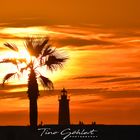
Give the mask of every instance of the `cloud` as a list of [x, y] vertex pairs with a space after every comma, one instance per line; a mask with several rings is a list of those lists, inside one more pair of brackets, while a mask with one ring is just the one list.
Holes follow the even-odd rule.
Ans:
[[[5, 87], [1, 87], [0, 90], [1, 94], [0, 95], [0, 99], [16, 98], [21, 98], [19, 99], [26, 98], [27, 98], [27, 96], [26, 92], [24, 88], [28, 87], [27, 86], [26, 84], [22, 84], [16, 85], [5, 84]], [[20, 89], [20, 91], [16, 91], [19, 90]], [[22, 90], [24, 91], [21, 91]]]
[[[83, 92], [81, 92], [81, 98], [82, 96], [84, 92], [88, 94], [85, 94], [83, 95], [88, 95], [91, 97], [87, 99], [86, 98], [82, 100], [81, 100], [77, 103], [93, 105], [95, 103], [99, 104], [104, 102], [106, 101], [120, 99], [118, 100], [133, 99], [140, 99], [140, 90], [126, 90], [116, 91], [106, 90], [108, 89], [100, 90], [92, 89], [92, 92], [89, 92], [91, 90], [83, 90]], [[87, 93], [91, 93], [89, 94]], [[80, 90], [79, 91], [80, 93]]]
[[[8, 84], [6, 86], [6, 83], [4, 89], [2, 86], [0, 89], [0, 99], [16, 98], [22, 99], [26, 99], [28, 98], [27, 89], [27, 84], [12, 85]], [[60, 94], [60, 90], [48, 91], [50, 90], [40, 90], [40, 96], [42, 97], [46, 96], [50, 96], [59, 95]]]
[[0, 47], [0, 51], [5, 51], [5, 48], [4, 47]]
[[102, 101], [102, 99], [87, 99], [86, 101], [86, 99], [82, 101], [79, 102], [83, 104], [88, 104], [98, 102]]
[[114, 43], [101, 40], [97, 39], [88, 39], [90, 40], [86, 39], [78, 38], [71, 37], [67, 37], [67, 38], [58, 39], [57, 42], [60, 46], [78, 46], [76, 47], [91, 45], [110, 45], [114, 44]]
[[123, 90], [119, 91], [105, 91], [102, 95], [103, 97], [107, 99], [116, 98], [140, 98], [140, 90]]
[[115, 77], [117, 76], [109, 75], [98, 75], [92, 76], [93, 75], [89, 76], [82, 76], [71, 78], [74, 79], [88, 79], [101, 78], [110, 78]]
[[[81, 96], [84, 95], [89, 96], [89, 97], [93, 95], [95, 97], [92, 99], [94, 103], [95, 100], [96, 102], [96, 97], [97, 99], [97, 101], [101, 101], [109, 99], [120, 98], [140, 98], [140, 90], [111, 90], [107, 88], [96, 88], [94, 89], [74, 89], [68, 90], [68, 93], [72, 93], [71, 96], [77, 96], [78, 94], [78, 98], [81, 94]], [[88, 101], [89, 100], [90, 103], [91, 101], [92, 103], [91, 99], [91, 98], [89, 99], [87, 100], [87, 99], [86, 99], [82, 101], [88, 102]]]
[[[70, 93], [71, 102], [73, 102], [73, 103], [78, 101], [79, 103], [83, 103], [88, 104], [89, 102], [89, 104], [93, 102], [93, 103], [98, 102], [102, 102], [106, 100], [113, 99], [131, 99], [135, 98], [140, 99], [140, 90], [110, 90], [107, 88], [97, 88], [93, 89], [67, 89], [68, 93], [69, 95]], [[19, 100], [28, 99], [28, 97], [25, 91], [14, 92], [2, 91], [0, 95], [0, 100], [7, 99], [11, 99], [18, 98]], [[40, 91], [40, 97], [38, 98], [42, 99], [47, 96], [48, 97], [55, 97], [60, 95], [61, 90], [56, 90], [52, 91]], [[77, 97], [81, 99], [83, 100], [77, 100]]]
[[5, 86], [0, 88], [0, 90], [6, 90], [4, 89], [8, 90], [20, 88], [23, 88], [27, 86], [27, 84], [21, 84], [17, 85], [5, 84]]
[[25, 39], [25, 37], [17, 36], [13, 34], [10, 34], [6, 33], [8, 34], [4, 33], [0, 33], [0, 39]]
[[117, 78], [106, 80], [100, 81], [98, 82], [104, 83], [117, 82], [130, 81], [139, 81], [140, 79], [140, 77], [120, 77], [122, 78]]
[[122, 31], [124, 30], [116, 31], [114, 29], [114, 34], [112, 34], [112, 36], [107, 37], [110, 38], [125, 38], [136, 37], [140, 37], [140, 33], [138, 29], [137, 31], [133, 30], [127, 31], [128, 30]]

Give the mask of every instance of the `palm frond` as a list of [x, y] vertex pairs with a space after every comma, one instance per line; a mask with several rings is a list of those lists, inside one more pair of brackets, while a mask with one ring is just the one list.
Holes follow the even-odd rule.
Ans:
[[21, 68], [20, 71], [22, 74], [23, 72], [23, 71], [28, 69], [28, 67], [23, 67], [25, 68]]
[[6, 58], [2, 60], [0, 60], [0, 63], [11, 63], [15, 65], [17, 65], [19, 63], [24, 63], [25, 61], [25, 64], [27, 60], [23, 58]]
[[54, 53], [56, 49], [53, 49], [51, 45], [49, 44], [44, 50], [42, 56], [42, 57], [53, 54]]
[[6, 58], [2, 60], [1, 59], [0, 63], [11, 63], [15, 65], [17, 65], [17, 59], [13, 58]]
[[29, 53], [29, 54], [34, 56], [34, 50], [33, 52], [34, 48], [33, 43], [33, 38], [26, 38], [25, 43], [25, 47]]
[[48, 78], [45, 77], [41, 75], [40, 77], [42, 85], [45, 87], [49, 88], [50, 89], [54, 89], [54, 87], [52, 81]]
[[44, 38], [46, 39], [39, 40], [39, 41], [36, 47], [35, 48], [36, 54], [38, 57], [41, 53], [42, 55], [42, 52], [44, 48], [47, 44], [49, 40], [49, 38]]
[[55, 54], [56, 49], [53, 49], [51, 45], [49, 43], [45, 49], [44, 49], [42, 54], [40, 58], [40, 63], [41, 65], [45, 63], [44, 62], [48, 56], [53, 54], [54, 52]]
[[48, 58], [48, 59], [45, 63], [50, 70], [55, 70], [59, 67], [62, 68], [63, 67], [63, 63], [69, 58], [65, 57], [58, 57], [54, 55], [50, 55]]
[[27, 62], [26, 58], [16, 58], [17, 62], [22, 63], [26, 63]]
[[26, 41], [25, 45], [27, 46], [25, 46], [27, 50], [30, 54], [31, 55], [37, 57], [42, 54], [42, 52], [47, 44], [49, 40], [49, 38], [45, 37], [47, 38], [37, 38], [33, 37], [31, 38], [27, 38]]
[[27, 68], [31, 68], [32, 64], [31, 65], [31, 61], [28, 65], [22, 68], [20, 68], [20, 72], [23, 73], [23, 71], [29, 69]]
[[2, 85], [4, 86], [5, 81], [6, 81], [10, 78], [16, 74], [17, 73], [10, 73], [4, 76], [6, 77], [3, 78], [3, 82]]
[[14, 51], [18, 52], [18, 48], [17, 47], [15, 44], [5, 43], [4, 45], [9, 48], [13, 50]]

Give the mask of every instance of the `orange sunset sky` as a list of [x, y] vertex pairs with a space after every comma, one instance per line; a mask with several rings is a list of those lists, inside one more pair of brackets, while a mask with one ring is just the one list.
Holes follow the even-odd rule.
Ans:
[[[16, 0], [3, 0], [0, 5], [0, 60], [4, 57], [27, 57], [28, 55], [23, 50], [24, 37], [38, 35], [49, 36], [51, 41], [54, 46], [63, 51], [69, 56], [69, 60], [65, 64], [63, 69], [53, 72], [54, 73], [48, 71], [48, 76], [54, 83], [55, 91], [44, 91], [40, 85], [41, 95], [38, 100], [39, 122], [42, 121], [48, 124], [58, 124], [58, 96], [61, 88], [65, 87], [70, 95], [70, 103], [71, 123], [78, 123], [80, 120], [87, 124], [95, 121], [99, 124], [140, 124], [140, 7], [139, 9], [140, 1], [138, 0], [72, 0], [68, 1], [64, 0], [26, 0], [22, 1]], [[27, 88], [27, 77], [25, 73], [25, 77], [21, 76], [20, 80], [17, 78], [10, 79], [4, 88], [0, 87], [0, 125], [29, 125], [29, 101], [26, 94]], [[15, 67], [11, 64], [0, 64], [0, 82], [2, 82], [4, 75], [15, 70]], [[5, 42], [13, 43], [17, 44], [20, 49], [20, 55], [4, 47]]]

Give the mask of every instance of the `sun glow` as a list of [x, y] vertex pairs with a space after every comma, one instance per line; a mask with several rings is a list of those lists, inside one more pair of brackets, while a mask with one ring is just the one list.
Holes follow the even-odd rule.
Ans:
[[20, 50], [18, 56], [18, 58], [24, 58], [28, 61], [26, 62], [30, 62], [31, 58], [30, 54], [25, 50]]
[[15, 39], [20, 39], [18, 38], [24, 39], [22, 38], [28, 37], [34, 35], [38, 36], [37, 35], [41, 36], [48, 35], [50, 36], [51, 34], [55, 35], [56, 34], [60, 34], [54, 31], [51, 31], [47, 26], [47, 30], [46, 31], [46, 26], [37, 26], [35, 27], [31, 27], [17, 28], [11, 27], [5, 28], [1, 28], [0, 31], [1, 33], [5, 35], [5, 34], [9, 36], [9, 37], [12, 36], [10, 37], [15, 37]]
[[19, 36], [20, 35], [21, 36], [25, 36], [25, 33], [27, 35], [28, 34], [32, 34], [30, 33], [35, 34], [46, 33], [46, 31], [42, 28], [44, 27], [29, 27], [25, 28], [7, 28], [1, 29], [1, 32], [4, 33], [12, 34], [13, 35], [14, 34], [15, 36], [15, 34]]
[[[38, 68], [39, 64], [38, 66], [38, 61], [35, 57], [31, 56], [30, 55], [28, 51], [24, 48], [23, 48], [21, 49], [17, 52], [13, 51], [5, 51], [1, 57], [0, 58], [1, 59], [8, 58], [25, 59], [27, 63], [28, 64], [31, 60], [31, 59], [35, 61], [35, 67], [37, 67], [36, 71], [37, 73], [41, 73], [42, 75], [48, 77], [55, 85], [55, 82], [59, 81], [61, 78], [61, 80], [66, 77], [67, 77], [67, 73], [66, 70], [63, 70], [63, 73], [61, 69], [57, 69], [57, 71], [53, 71], [53, 72], [48, 69], [47, 66], [39, 67]], [[15, 72], [17, 71], [17, 67], [10, 63], [4, 64], [5, 63], [1, 64], [1, 68], [3, 69], [0, 70], [2, 74], [0, 76], [2, 82], [3, 77], [8, 73]], [[14, 78], [12, 78], [7, 82], [11, 84], [15, 84], [19, 83], [22, 84], [26, 84], [27, 82], [29, 72], [30, 71], [26, 70], [22, 72], [24, 73], [20, 76], [20, 83], [18, 78], [17, 76]], [[19, 69], [20, 68], [22, 68], [26, 67], [26, 64], [24, 63], [20, 64], [18, 64]]]
[[[3, 54], [0, 58], [0, 60], [2, 60], [6, 58], [15, 59], [25, 59], [27, 63], [30, 62], [31, 58], [29, 53], [25, 50], [21, 49], [23, 50], [19, 50], [18, 52], [12, 51], [7, 51], [3, 52]], [[1, 63], [1, 68], [0, 72], [4, 74], [0, 74], [0, 78], [2, 82], [4, 76], [9, 73], [16, 72], [17, 72], [17, 66], [12, 65], [14, 64], [8, 63], [7, 64]], [[22, 76], [20, 77], [20, 81], [21, 85], [23, 82], [23, 84], [27, 82], [28, 72], [29, 71], [25, 71], [24, 73], [24, 77]], [[12, 83], [15, 84], [19, 83], [19, 80], [17, 76], [15, 78], [11, 78], [8, 82], [9, 84], [9, 81], [11, 85]], [[23, 64], [18, 64], [18, 67], [21, 68], [26, 66], [24, 62]]]
[[2, 55], [0, 59], [9, 58], [18, 58], [16, 59], [20, 58], [18, 59], [22, 58], [27, 60], [25, 61], [29, 62], [31, 59], [31, 57], [29, 53], [25, 50], [19, 50], [19, 52], [10, 51], [6, 51], [3, 56]]
[[[6, 34], [9, 37], [6, 41], [5, 39], [1, 41], [1, 45], [4, 50], [0, 52], [0, 59], [9, 58], [26, 59], [27, 65], [31, 60], [35, 60], [35, 67], [37, 67], [36, 71], [38, 72], [36, 73], [42, 73], [42, 75], [48, 77], [54, 84], [60, 81], [61, 80], [68, 78], [68, 72], [69, 70], [66, 64], [65, 65], [63, 70], [58, 68], [57, 71], [53, 71], [53, 72], [48, 69], [47, 66], [43, 66], [42, 68], [38, 67], [38, 63], [36, 59], [32, 56], [31, 57], [29, 53], [26, 49], [24, 45], [23, 40], [26, 37], [28, 37], [36, 35], [36, 36], [39, 35], [45, 36], [47, 35], [51, 37], [52, 34], [55, 35], [57, 34], [57, 31], [53, 31], [48, 28], [42, 26], [38, 27], [33, 27], [17, 28], [11, 27], [5, 28], [1, 28], [0, 30], [2, 34]], [[17, 71], [17, 67], [10, 63], [6, 64], [1, 64], [1, 68], [2, 68], [0, 71], [1, 72], [0, 77], [1, 81], [6, 74], [11, 72], [15, 72]], [[2, 45], [6, 42], [8, 42], [12, 44], [14, 41], [14, 44], [16, 44], [19, 50], [18, 52], [13, 51], [11, 50], [7, 50], [10, 48], [6, 48]], [[24, 75], [22, 79], [20, 77], [20, 83], [27, 83], [27, 79], [28, 77], [29, 71], [24, 70]], [[12, 84], [12, 83], [15, 84], [19, 83], [19, 79], [17, 78], [12, 78], [8, 81]], [[23, 64], [19, 64], [19, 68], [23, 68], [27, 66], [26, 65], [24, 62]], [[65, 51], [69, 51], [70, 53], [70, 49]], [[67, 49], [66, 47], [65, 49]], [[61, 49], [60, 50], [61, 52]]]

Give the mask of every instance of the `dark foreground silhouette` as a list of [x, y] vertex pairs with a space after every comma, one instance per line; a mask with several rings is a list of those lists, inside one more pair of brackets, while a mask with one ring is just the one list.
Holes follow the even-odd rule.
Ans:
[[37, 128], [32, 128], [24, 126], [0, 126], [0, 140], [45, 140], [51, 140], [49, 139], [58, 140], [84, 140], [82, 139], [87, 140], [136, 140], [140, 139], [140, 125], [135, 126], [133, 125], [108, 125], [63, 125], [44, 125], [46, 126], [41, 126]]

